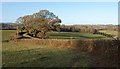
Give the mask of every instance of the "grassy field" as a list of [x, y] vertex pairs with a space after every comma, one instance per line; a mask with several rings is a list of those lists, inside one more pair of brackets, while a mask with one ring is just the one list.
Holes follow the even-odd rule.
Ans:
[[106, 30], [102, 30], [99, 32], [103, 32], [108, 34], [117, 35], [118, 37], [118, 31]]
[[16, 30], [2, 30], [2, 40], [7, 40], [11, 38], [15, 35]]
[[73, 38], [74, 39], [99, 39], [108, 38], [106, 37], [101, 35], [93, 34], [86, 33], [74, 32], [51, 32], [49, 33], [50, 37], [51, 38], [64, 39], [69, 39]]
[[[92, 62], [91, 64], [91, 59], [89, 55], [87, 53], [74, 50], [67, 48], [58, 48], [53, 46], [34, 44], [22, 42], [3, 42], [2, 45], [2, 66], [5, 67], [87, 67], [91, 66]], [[50, 38], [72, 38], [70, 37], [77, 38], [87, 38], [91, 39], [98, 38], [104, 38], [104, 36], [98, 35], [89, 34], [85, 33], [80, 33], [74, 32], [76, 33], [64, 32], [59, 32], [61, 33], [55, 32], [49, 32]], [[15, 35], [15, 30], [6, 30], [2, 31], [2, 39], [5, 40], [6, 40], [10, 39], [13, 35], [14, 33]]]
[[[36, 44], [27, 43], [23, 42], [3, 42], [2, 45], [2, 58], [3, 58], [2, 62], [2, 66], [5, 67], [86, 67], [90, 66], [90, 61], [89, 57], [86, 53], [82, 52], [79, 52], [64, 48], [58, 48], [51, 46], [45, 46], [44, 44], [44, 46]], [[13, 35], [15, 31], [5, 30], [7, 31], [3, 31], [3, 40], [5, 40], [10, 38], [12, 37], [8, 37]]]
[[2, 63], [3, 67], [89, 67], [90, 65], [90, 60], [88, 55], [87, 55], [83, 52], [78, 52], [67, 49], [61, 48], [57, 48], [49, 46], [45, 46], [35, 45], [19, 43], [20, 44], [10, 43], [3, 43], [2, 54], [3, 54], [2, 56], [3, 60]]
[[[48, 32], [49, 38], [50, 39], [72, 39], [70, 38], [75, 39], [110, 39], [106, 37], [101, 35], [95, 34], [84, 33], [74, 32]], [[14, 34], [15, 36], [16, 30], [3, 30], [2, 33], [3, 37], [2, 35], [2, 40], [6, 40], [12, 38], [13, 36]]]

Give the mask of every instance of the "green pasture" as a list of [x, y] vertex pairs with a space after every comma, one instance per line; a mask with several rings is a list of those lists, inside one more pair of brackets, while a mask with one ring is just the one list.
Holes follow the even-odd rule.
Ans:
[[113, 35], [118, 35], [118, 31], [106, 30], [100, 30], [100, 32], [101, 32]]
[[[22, 42], [2, 42], [2, 66], [5, 67], [89, 67], [91, 65], [91, 61], [89, 55], [88, 57], [87, 53], [82, 52], [69, 49], [70, 48], [65, 49], [67, 48], [58, 48], [53, 46], [45, 45], [34, 44]], [[50, 39], [71, 39], [69, 38], [75, 39], [73, 38], [78, 39], [97, 39], [106, 38], [105, 36], [99, 35], [90, 34], [86, 33], [72, 32], [49, 32], [48, 34], [50, 35]], [[16, 31], [14, 30], [3, 30], [2, 33], [2, 40], [8, 40], [14, 36]]]
[[[110, 39], [102, 35], [94, 34], [87, 33], [73, 32], [48, 32], [49, 38], [50, 39]], [[16, 30], [3, 30], [2, 33], [2, 40], [7, 40], [11, 38], [16, 34]]]

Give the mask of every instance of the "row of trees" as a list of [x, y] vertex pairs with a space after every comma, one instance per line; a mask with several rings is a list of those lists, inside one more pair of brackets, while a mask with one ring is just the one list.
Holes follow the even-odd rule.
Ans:
[[75, 25], [69, 26], [62, 25], [60, 26], [61, 30], [61, 31], [68, 32], [79, 32], [90, 33], [94, 34], [98, 32], [98, 30], [91, 26], [86, 26], [88, 25], [84, 26], [81, 26], [77, 25], [73, 26]]
[[[120, 30], [120, 25], [71, 25], [71, 26], [68, 26], [68, 25], [61, 25], [61, 29], [59, 27], [58, 30], [53, 29], [53, 31], [60, 31], [61, 30], [61, 31], [65, 31], [66, 30], [66, 31], [69, 31], [72, 32], [73, 31], [73, 32], [80, 32], [80, 29], [78, 29], [78, 28], [86, 28], [87, 27], [90, 28], [91, 27], [98, 30], [113, 30], [113, 31], [119, 31]], [[10, 30], [13, 29], [13, 30], [16, 29], [16, 26], [20, 26], [21, 24], [16, 24], [16, 23], [0, 23], [0, 29], [3, 29], [4, 30], [4, 29], [7, 29], [8, 30], [10, 29]], [[74, 27], [76, 30], [74, 31]], [[72, 28], [73, 30], [71, 30]], [[77, 28], [77, 29], [76, 28]]]
[[118, 31], [118, 29], [120, 26], [118, 25], [106, 24], [108, 25], [91, 25], [97, 29], [102, 30], [107, 30]]
[[0, 30], [16, 30], [16, 26], [18, 26], [16, 24], [6, 23], [0, 23]]
[[[81, 32], [85, 33], [89, 33], [102, 35], [107, 37], [116, 39], [117, 41], [119, 38], [119, 36], [111, 35], [113, 34], [109, 34], [102, 32], [100, 32], [98, 31], [102, 29], [98, 29], [97, 27], [97, 30], [94, 26], [86, 25], [80, 25], [82, 26], [77, 25], [69, 26], [61, 25], [61, 29], [63, 29], [60, 31], [71, 32], [80, 32], [81, 34]], [[106, 30], [108, 29], [104, 29], [102, 30]], [[119, 26], [118, 30], [120, 28]], [[113, 29], [112, 28], [112, 30], [113, 30]]]

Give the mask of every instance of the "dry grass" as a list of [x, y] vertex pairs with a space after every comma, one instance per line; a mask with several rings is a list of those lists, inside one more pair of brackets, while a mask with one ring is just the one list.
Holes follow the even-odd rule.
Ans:
[[[102, 40], [94, 39], [74, 39], [41, 39], [37, 40], [25, 39], [20, 39], [16, 40], [8, 42], [3, 42], [3, 62], [3, 66], [15, 66], [19, 67], [23, 66], [25, 67], [29, 66], [38, 67], [38, 66], [43, 67], [47, 67], [45, 66], [52, 67], [72, 67], [92, 67], [90, 66], [97, 67], [118, 67], [118, 46], [120, 46], [120, 41], [118, 40], [106, 40], [100, 39]], [[4, 36], [5, 39], [7, 39], [9, 38]], [[8, 35], [8, 34], [3, 33], [3, 34]], [[62, 61], [63, 60], [65, 61]]]
[[75, 51], [83, 52], [88, 53], [91, 57], [92, 63], [94, 63], [90, 66], [103, 67], [117, 67], [118, 65], [118, 46], [120, 46], [120, 41], [118, 40], [95, 40], [91, 39], [87, 40], [83, 40], [71, 39], [73, 40], [67, 39], [49, 39], [41, 40], [43, 39], [39, 40], [35, 40], [24, 39], [17, 41], [19, 42], [21, 41], [22, 42], [35, 44], [40, 45], [49, 45], [51, 47], [55, 47], [63, 49], [65, 48], [67, 49], [71, 49]]

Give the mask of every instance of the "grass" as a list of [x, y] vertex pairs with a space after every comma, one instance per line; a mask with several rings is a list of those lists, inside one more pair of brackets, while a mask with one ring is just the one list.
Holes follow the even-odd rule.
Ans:
[[[48, 34], [50, 37], [48, 38], [53, 39], [72, 39], [70, 38], [75, 39], [110, 39], [102, 35], [94, 34], [85, 33], [75, 32], [48, 32]], [[16, 31], [14, 30], [3, 30], [2, 33], [3, 37], [2, 35], [2, 40], [6, 40], [12, 38], [13, 36], [14, 34], [15, 36]]]
[[118, 35], [118, 31], [106, 30], [102, 30], [99, 32], [104, 32], [105, 33], [114, 35]]
[[101, 35], [93, 34], [86, 33], [74, 32], [49, 32], [50, 38], [52, 39], [53, 38], [57, 39], [55, 38], [60, 39], [72, 39], [70, 38], [77, 39], [99, 39], [108, 38], [106, 37]]
[[[70, 49], [62, 48], [57, 48], [53, 46], [43, 45], [29, 43], [23, 42], [3, 42], [2, 45], [2, 66], [5, 67], [89, 67], [90, 65], [90, 61], [89, 57], [86, 53], [82, 52], [74, 51]], [[5, 30], [3, 31], [2, 32], [2, 38], [3, 40], [7, 40], [11, 38], [11, 35], [12, 37], [14, 33], [15, 35], [15, 30]]]
[[11, 38], [15, 35], [16, 31], [17, 30], [2, 30], [2, 40], [7, 40]]
[[88, 67], [90, 64], [89, 55], [88, 57], [85, 53], [81, 52], [78, 52], [67, 49], [53, 47], [51, 46], [43, 46], [37, 45], [25, 44], [21, 43], [17, 44], [13, 43], [3, 43], [3, 49], [2, 47], [3, 51], [2, 52], [3, 56], [2, 54], [3, 62], [3, 67], [72, 67], [70, 66], [77, 67]]
[[[59, 44], [58, 47], [53, 46], [52, 44], [46, 45], [40, 45], [38, 42], [38, 44], [30, 42], [23, 42], [25, 41], [19, 42], [15, 42], [9, 41], [11, 42], [3, 42], [2, 45], [2, 66], [5, 67], [90, 67], [92, 64], [91, 56], [88, 53], [74, 50], [69, 48], [59, 47]], [[90, 34], [84, 33], [80, 33], [74, 32], [75, 33], [66, 32], [49, 32], [50, 38], [71, 38], [71, 36], [75, 38], [85, 38], [83, 39], [87, 38], [91, 39], [98, 38], [103, 38], [104, 36]], [[15, 30], [4, 30], [2, 34], [3, 34], [2, 37], [3, 40], [7, 40], [11, 38], [11, 35], [12, 37], [14, 33], [15, 35]], [[100, 46], [99, 44], [98, 48], [104, 43], [100, 43], [99, 41]], [[80, 42], [81, 43], [84, 45], [85, 44], [87, 44], [88, 43]], [[78, 43], [77, 45], [79, 45]], [[101, 61], [100, 59], [99, 61]]]

